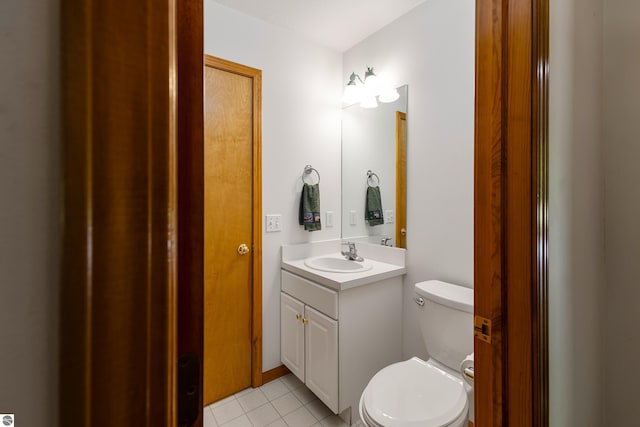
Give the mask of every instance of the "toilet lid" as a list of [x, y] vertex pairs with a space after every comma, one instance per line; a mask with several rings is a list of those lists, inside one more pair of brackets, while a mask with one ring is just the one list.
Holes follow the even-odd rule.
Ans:
[[379, 425], [391, 427], [402, 426], [410, 426], [433, 427], [446, 426], [460, 416], [467, 407], [467, 399], [462, 380], [429, 363], [416, 358], [388, 366], [377, 373], [371, 380], [363, 393], [363, 404], [367, 414]]

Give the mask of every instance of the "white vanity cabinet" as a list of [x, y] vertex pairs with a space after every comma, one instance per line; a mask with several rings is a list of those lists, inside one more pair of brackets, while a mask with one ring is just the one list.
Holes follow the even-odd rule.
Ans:
[[346, 417], [357, 419], [359, 396], [372, 376], [383, 367], [401, 360], [402, 286], [401, 276], [391, 278], [341, 291], [334, 290], [282, 269], [281, 284], [281, 362], [336, 414], [352, 408]]
[[338, 322], [281, 291], [281, 333], [282, 361], [292, 372], [334, 412], [338, 412]]

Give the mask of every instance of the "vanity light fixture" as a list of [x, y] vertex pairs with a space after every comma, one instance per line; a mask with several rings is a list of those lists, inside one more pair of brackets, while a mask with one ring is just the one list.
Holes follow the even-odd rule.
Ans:
[[364, 80], [356, 73], [352, 72], [343, 94], [342, 102], [349, 105], [354, 104], [359, 102], [361, 107], [366, 108], [374, 108], [378, 106], [377, 101], [385, 103], [393, 102], [399, 98], [399, 94], [397, 90], [380, 79], [374, 72], [372, 67], [367, 67], [366, 71], [364, 75]]

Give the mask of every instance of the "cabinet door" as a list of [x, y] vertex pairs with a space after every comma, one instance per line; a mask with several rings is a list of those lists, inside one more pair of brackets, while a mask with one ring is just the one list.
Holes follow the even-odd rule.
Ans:
[[303, 382], [305, 381], [304, 339], [304, 326], [303, 322], [304, 304], [284, 293], [281, 293], [281, 361], [287, 368]]
[[305, 363], [306, 367], [305, 372], [306, 379], [305, 383], [309, 389], [317, 395], [334, 413], [338, 413], [338, 322], [328, 317], [308, 306], [305, 306]]

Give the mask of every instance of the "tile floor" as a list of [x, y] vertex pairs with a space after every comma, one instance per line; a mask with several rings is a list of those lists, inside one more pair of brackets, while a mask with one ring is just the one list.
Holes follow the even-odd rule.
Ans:
[[321, 427], [348, 426], [340, 418], [335, 415], [300, 381], [293, 374], [289, 374], [255, 389], [250, 388], [208, 406], [204, 408], [204, 427], [261, 427], [265, 426], [278, 427]]

